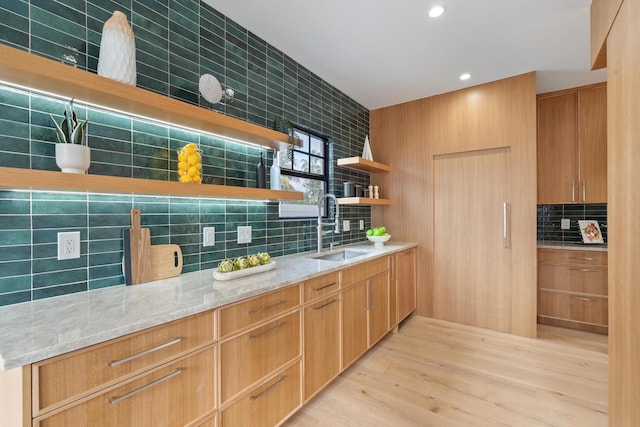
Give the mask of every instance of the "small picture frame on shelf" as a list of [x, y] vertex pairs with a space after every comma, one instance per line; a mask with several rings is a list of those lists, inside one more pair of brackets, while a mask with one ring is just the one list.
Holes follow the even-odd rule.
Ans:
[[582, 238], [585, 244], [603, 244], [604, 240], [601, 233], [598, 221], [594, 220], [578, 220], [578, 222]]

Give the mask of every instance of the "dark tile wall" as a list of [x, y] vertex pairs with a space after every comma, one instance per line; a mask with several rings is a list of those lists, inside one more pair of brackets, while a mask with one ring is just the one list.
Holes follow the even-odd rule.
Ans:
[[[607, 235], [607, 204], [560, 204], [556, 205], [537, 205], [537, 240], [549, 242], [579, 243], [583, 243], [577, 220], [597, 220], [599, 224], [605, 243], [608, 242]], [[570, 219], [570, 229], [566, 230], [561, 230], [561, 218]]]
[[[126, 14], [136, 37], [138, 87], [268, 127], [275, 116], [285, 116], [293, 122], [332, 138], [330, 191], [340, 195], [342, 182], [349, 179], [367, 185], [370, 176], [334, 166], [337, 158], [360, 155], [369, 126], [368, 110], [274, 47], [198, 0], [12, 0], [0, 3], [0, 43], [96, 73], [102, 27], [115, 9]], [[311, 250], [316, 246], [315, 220], [280, 221], [276, 202], [132, 196], [0, 190], [0, 305], [4, 305], [121, 284], [122, 229], [129, 226], [129, 209], [141, 208], [143, 225], [151, 228], [152, 244], [177, 243], [183, 248], [185, 272], [216, 267], [218, 260], [266, 250], [275, 256]], [[188, 142], [197, 143], [203, 155], [203, 182], [224, 185], [255, 186], [255, 166], [261, 149], [210, 135], [75, 103], [79, 118], [89, 120], [88, 143], [92, 150], [92, 163], [88, 173], [176, 181], [177, 150]], [[59, 121], [65, 100], [19, 88], [0, 86], [0, 166], [50, 170], [58, 170], [54, 157], [55, 136], [49, 112]], [[204, 73], [214, 74], [224, 86], [234, 88], [236, 95], [232, 103], [210, 105], [198, 95], [198, 79]], [[370, 207], [343, 207], [340, 218], [351, 220], [351, 230], [336, 237], [339, 244], [363, 240], [363, 233], [357, 230], [358, 220], [364, 220], [366, 228], [370, 227]], [[56, 234], [61, 231], [81, 231], [81, 259], [58, 261], [56, 257]], [[236, 244], [236, 226], [251, 225], [254, 231], [252, 244]], [[216, 245], [204, 248], [200, 243], [203, 226], [216, 227]], [[270, 166], [272, 153], [265, 153]]]

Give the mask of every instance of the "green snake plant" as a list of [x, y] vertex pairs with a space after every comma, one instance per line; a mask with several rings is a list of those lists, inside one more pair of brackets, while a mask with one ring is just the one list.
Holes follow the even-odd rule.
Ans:
[[78, 122], [77, 116], [73, 108], [73, 98], [69, 103], [65, 105], [64, 117], [60, 124], [57, 123], [51, 114], [50, 115], [51, 119], [56, 127], [56, 134], [57, 138], [60, 143], [66, 143], [84, 145], [84, 137], [88, 121]]

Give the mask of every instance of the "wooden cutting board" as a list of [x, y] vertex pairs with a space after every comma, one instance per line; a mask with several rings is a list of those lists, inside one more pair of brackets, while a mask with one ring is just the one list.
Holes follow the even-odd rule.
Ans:
[[132, 228], [123, 230], [124, 246], [124, 270], [125, 280], [127, 285], [134, 285], [151, 281], [152, 279], [151, 259], [150, 230], [147, 228], [141, 228], [141, 213], [140, 209], [131, 209], [131, 218]]
[[151, 280], [158, 280], [176, 276], [182, 273], [183, 259], [181, 248], [175, 244], [166, 244], [164, 245], [153, 245], [150, 247], [151, 275]]

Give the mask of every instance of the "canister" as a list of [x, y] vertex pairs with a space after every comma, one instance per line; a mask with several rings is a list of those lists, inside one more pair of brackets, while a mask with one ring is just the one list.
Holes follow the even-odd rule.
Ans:
[[354, 197], [355, 195], [355, 190], [354, 183], [350, 181], [345, 181], [343, 184], [343, 197]]
[[356, 184], [355, 187], [354, 193], [355, 197], [363, 197], [363, 189], [361, 185]]

